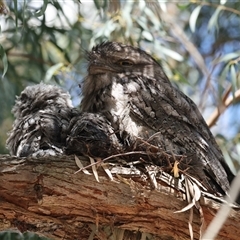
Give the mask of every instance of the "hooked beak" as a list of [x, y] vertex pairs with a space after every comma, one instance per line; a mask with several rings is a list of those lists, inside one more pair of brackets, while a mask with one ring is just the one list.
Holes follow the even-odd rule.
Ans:
[[107, 72], [113, 72], [113, 69], [105, 65], [97, 63], [91, 63], [88, 69], [89, 74], [94, 75], [103, 74]]

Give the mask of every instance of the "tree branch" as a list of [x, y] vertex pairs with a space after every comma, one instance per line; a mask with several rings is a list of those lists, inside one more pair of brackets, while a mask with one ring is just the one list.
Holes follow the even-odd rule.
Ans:
[[209, 127], [210, 128], [214, 125], [215, 125], [218, 119], [225, 110], [234, 103], [236, 103], [240, 101], [240, 89], [237, 90], [234, 94], [234, 96], [231, 96], [227, 97], [230, 93], [231, 88], [229, 88], [224, 95], [221, 103], [220, 104], [214, 111], [210, 117], [207, 122], [207, 124]]
[[[93, 175], [87, 175], [82, 172], [74, 174], [78, 169], [73, 156], [51, 157], [34, 159], [18, 158], [2, 155], [0, 159], [0, 230], [17, 228], [21, 231], [32, 231], [54, 239], [88, 239], [91, 234], [95, 239], [122, 239], [116, 234], [131, 233], [136, 237], [139, 231], [145, 234], [150, 233], [156, 239], [189, 239], [188, 221], [190, 212], [174, 213], [186, 206], [187, 202], [183, 200], [182, 195], [167, 186], [161, 185], [161, 190], [150, 190], [149, 185], [149, 180], [143, 179], [142, 175], [136, 172], [131, 174], [123, 174], [123, 167], [118, 167], [119, 173], [115, 174], [117, 168], [111, 170], [115, 181], [111, 181], [104, 171], [99, 166], [98, 171], [100, 183], [96, 181]], [[231, 215], [220, 232], [217, 239], [237, 239], [240, 234], [239, 222], [240, 218], [240, 213], [232, 209]], [[201, 203], [206, 227], [214, 216], [220, 205], [212, 200], [205, 199], [205, 203]], [[194, 239], [199, 239], [200, 235], [201, 219], [198, 210], [194, 208], [193, 224]], [[88, 161], [83, 161], [84, 165], [90, 164]], [[118, 236], [114, 238], [108, 236]]]

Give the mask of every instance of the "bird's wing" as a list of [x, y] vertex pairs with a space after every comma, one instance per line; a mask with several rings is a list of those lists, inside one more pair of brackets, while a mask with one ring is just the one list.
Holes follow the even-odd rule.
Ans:
[[[218, 184], [226, 194], [229, 189], [229, 180], [227, 174], [232, 174], [225, 163], [221, 152], [215, 140], [197, 107], [192, 100], [171, 85], [168, 81], [161, 83], [156, 79], [150, 78], [145, 76], [141, 77], [132, 76], [131, 78], [134, 83], [139, 85], [138, 91], [131, 91], [129, 90], [131, 109], [132, 114], [155, 132], [159, 132], [159, 139], [164, 149], [173, 152], [173, 153], [192, 156], [192, 162], [187, 164], [192, 165], [192, 172], [195, 177], [202, 177], [207, 175], [211, 185]], [[208, 181], [204, 179], [199, 180]]]

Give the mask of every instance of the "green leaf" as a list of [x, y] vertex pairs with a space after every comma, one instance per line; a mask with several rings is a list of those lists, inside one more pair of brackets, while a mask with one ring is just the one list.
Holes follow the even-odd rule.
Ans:
[[161, 47], [162, 54], [163, 52], [164, 54], [169, 56], [174, 59], [178, 61], [183, 61], [183, 56], [182, 56], [178, 53], [170, 49], [166, 48], [162, 46]]
[[202, 7], [201, 5], [200, 5], [196, 7], [193, 11], [189, 19], [189, 25], [192, 32], [195, 32], [196, 22]]
[[94, 0], [94, 3], [97, 9], [100, 10], [102, 6], [102, 5], [101, 1], [103, 0]]
[[105, 9], [108, 7], [108, 0], [104, 0], [104, 4], [103, 4], [102, 8]]
[[166, 2], [164, 2], [160, 1], [159, 4], [159, 5], [162, 10], [162, 11], [167, 12]]
[[42, 8], [36, 11], [34, 15], [35, 17], [39, 17], [43, 15], [45, 12], [49, 1], [48, 0], [44, 0], [44, 2]]
[[0, 56], [3, 63], [3, 72], [2, 77], [3, 79], [7, 71], [8, 67], [8, 63], [7, 56], [3, 47], [0, 45]]
[[181, 74], [181, 72], [180, 72], [176, 70], [175, 69], [174, 74], [172, 77], [173, 80], [180, 83], [189, 85], [190, 84], [188, 80], [187, 81], [186, 77]]
[[65, 65], [62, 63], [58, 63], [54, 65], [48, 69], [45, 75], [44, 82], [46, 83], [50, 82], [50, 81], [53, 76], [54, 75], [55, 75], [57, 71], [63, 67]]
[[14, 4], [15, 20], [16, 27], [17, 29], [18, 23], [18, 5], [17, 0], [13, 0]]
[[233, 173], [236, 174], [236, 170], [234, 166], [233, 162], [226, 148], [227, 147], [224, 147], [221, 149], [225, 160], [228, 165]]
[[153, 37], [151, 33], [145, 30], [142, 32], [142, 36], [147, 40], [151, 42], [152, 40], [153, 42]]
[[[151, 21], [153, 24], [156, 31], [160, 31], [159, 30], [161, 27], [161, 22], [157, 16], [155, 15], [157, 14], [152, 13], [154, 12], [150, 10], [152, 9], [146, 8], [145, 8], [144, 12], [148, 18], [144, 17], [146, 16], [141, 16], [142, 20], [142, 21], [146, 22], [146, 25], [148, 21]], [[148, 29], [149, 31], [149, 27], [148, 25], [145, 29], [145, 30]]]
[[223, 5], [228, 1], [226, 0], [220, 0], [220, 4]]
[[233, 95], [235, 98], [234, 92], [236, 91], [237, 87], [237, 76], [235, 66], [235, 64], [231, 64], [230, 67], [230, 71], [231, 81], [233, 88], [232, 86]]
[[183, 1], [179, 1], [178, 3], [177, 1], [177, 7], [180, 9], [178, 10], [184, 11], [182, 10], [187, 10], [189, 6], [191, 3], [192, 2]]
[[232, 80], [236, 81], [236, 73], [235, 66], [233, 63], [230, 67], [231, 77]]
[[218, 28], [218, 21], [219, 13], [220, 13], [222, 9], [218, 7], [215, 11], [213, 15], [211, 17], [208, 24], [208, 30], [212, 29], [213, 28], [219, 29]]
[[227, 62], [235, 58], [240, 57], [240, 51], [236, 51], [236, 52], [229, 53], [225, 55], [217, 60], [216, 59], [216, 63], [225, 62]]

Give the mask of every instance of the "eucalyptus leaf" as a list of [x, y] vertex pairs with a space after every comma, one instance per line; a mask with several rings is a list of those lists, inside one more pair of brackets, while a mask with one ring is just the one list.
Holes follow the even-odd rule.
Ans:
[[1, 78], [2, 76], [2, 80], [3, 79], [8, 69], [8, 61], [7, 56], [3, 47], [2, 46], [1, 44], [0, 46], [0, 55], [3, 65], [3, 72]]
[[16, 17], [15, 18], [15, 22], [17, 28], [18, 25], [18, 1], [17, 0], [13, 0], [14, 6], [14, 12]]
[[62, 63], [58, 63], [54, 65], [48, 69], [45, 75], [44, 82], [46, 83], [50, 82], [51, 79], [56, 73], [57, 72], [65, 65]]
[[183, 61], [183, 57], [178, 53], [174, 51], [163, 46], [161, 46], [161, 50], [163, 54], [167, 55], [174, 59], [178, 61]]
[[214, 28], [218, 29], [218, 21], [219, 15], [222, 10], [222, 8], [218, 7], [215, 11], [213, 15], [211, 17], [208, 24], [208, 28], [209, 30]]
[[96, 162], [95, 162], [94, 158], [93, 158], [89, 156], [90, 162], [92, 166], [92, 170], [95, 178], [97, 182], [101, 182], [99, 180], [99, 177], [96, 166]]
[[237, 75], [235, 67], [235, 64], [231, 64], [230, 67], [230, 73], [232, 86], [233, 96], [235, 99], [235, 94], [234, 94], [237, 89]]
[[49, 0], [43, 0], [43, 5], [41, 9], [36, 11], [34, 15], [35, 17], [39, 17], [43, 15], [45, 12], [46, 11]]
[[162, 11], [167, 12], [167, 8], [166, 3], [168, 1], [160, 1], [159, 4], [160, 8], [161, 6]]
[[142, 33], [142, 35], [145, 39], [149, 41], [153, 41], [153, 37], [151, 33], [147, 31], [144, 30]]
[[216, 62], [217, 63], [223, 62], [227, 62], [235, 58], [240, 57], [240, 51], [234, 51], [236, 52], [229, 53], [219, 58]]
[[234, 175], [238, 174], [237, 173], [236, 169], [231, 158], [231, 157], [228, 152], [226, 148], [225, 147], [221, 149], [225, 160], [231, 170]]
[[100, 10], [102, 5], [102, 2], [101, 4], [102, 0], [94, 0], [94, 3], [97, 9]]
[[192, 32], [195, 32], [196, 28], [196, 23], [200, 12], [202, 8], [202, 6], [200, 5], [198, 6], [193, 10], [189, 19], [189, 25]]

